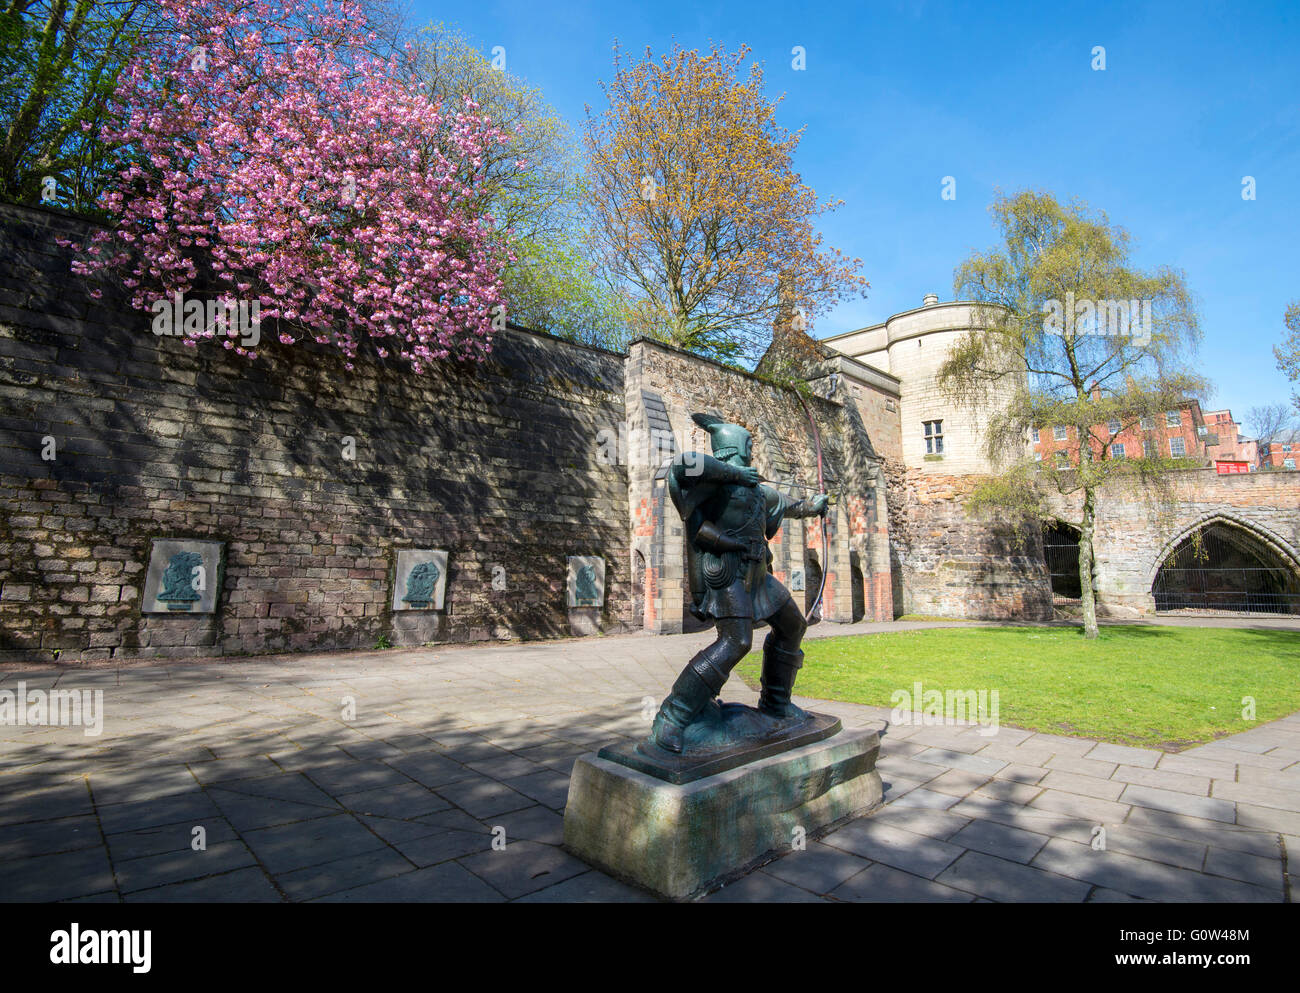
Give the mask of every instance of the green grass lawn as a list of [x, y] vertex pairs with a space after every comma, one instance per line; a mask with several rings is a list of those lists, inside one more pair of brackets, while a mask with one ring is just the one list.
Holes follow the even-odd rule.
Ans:
[[[1241, 731], [1300, 710], [1300, 632], [1130, 626], [1106, 626], [1096, 641], [1087, 641], [1077, 628], [982, 628], [938, 629], [804, 641], [805, 663], [796, 684], [797, 695], [889, 707], [898, 705], [892, 695], [920, 681], [925, 690], [984, 690], [998, 693], [998, 722], [1006, 726], [1175, 750]], [[757, 688], [762, 655], [755, 651], [737, 669], [748, 684]], [[1243, 697], [1255, 698], [1255, 721], [1243, 720]]]

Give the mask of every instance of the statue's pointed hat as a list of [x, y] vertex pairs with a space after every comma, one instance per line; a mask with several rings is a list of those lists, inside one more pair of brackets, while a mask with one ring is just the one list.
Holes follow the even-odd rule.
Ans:
[[723, 460], [744, 450], [746, 442], [751, 440], [750, 432], [739, 425], [730, 423], [715, 415], [704, 413], [696, 413], [692, 415], [693, 421], [708, 431], [710, 435], [713, 457]]

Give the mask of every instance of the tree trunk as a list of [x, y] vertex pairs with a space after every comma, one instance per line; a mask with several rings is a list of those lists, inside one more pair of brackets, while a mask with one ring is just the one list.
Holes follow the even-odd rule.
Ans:
[[1096, 503], [1094, 486], [1085, 486], [1084, 491], [1083, 513], [1080, 531], [1078, 564], [1081, 593], [1081, 604], [1085, 638], [1096, 639], [1099, 633], [1097, 624], [1095, 590], [1093, 579], [1093, 545]]

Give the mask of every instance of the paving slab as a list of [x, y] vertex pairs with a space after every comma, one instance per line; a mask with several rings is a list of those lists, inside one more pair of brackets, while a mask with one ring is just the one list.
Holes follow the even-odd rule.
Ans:
[[454, 861], [416, 870], [326, 895], [313, 902], [402, 903], [454, 902], [459, 903], [504, 902], [507, 898], [481, 879]]
[[847, 902], [886, 903], [970, 903], [976, 898], [971, 894], [876, 862], [849, 879], [829, 894], [832, 899]]
[[272, 874], [279, 874], [384, 847], [384, 842], [350, 814], [338, 813], [310, 820], [244, 832], [243, 837], [261, 864]]
[[250, 851], [241, 841], [232, 840], [209, 844], [202, 850], [189, 849], [116, 862], [115, 870], [118, 889], [124, 894], [174, 883], [178, 883], [219, 874], [235, 869], [254, 866], [255, 861]]
[[285, 900], [259, 868], [244, 868], [222, 874], [125, 894], [123, 898], [125, 902], [172, 903], [277, 903]]
[[1092, 888], [1089, 884], [1059, 876], [1039, 866], [1029, 866], [976, 851], [968, 851], [937, 877], [937, 882], [998, 902], [1084, 902]]
[[1130, 784], [1125, 787], [1119, 799], [1124, 803], [1184, 814], [1204, 819], [1222, 821], [1230, 824], [1236, 819], [1233, 801], [1196, 796], [1169, 790]]
[[1125, 783], [1056, 769], [1052, 769], [1038, 784], [1045, 788], [1106, 800], [1116, 800], [1124, 790]]
[[45, 902], [62, 900], [115, 890], [116, 886], [106, 849], [103, 844], [74, 851], [25, 858], [19, 861], [5, 863], [1, 869], [3, 881], [3, 899], [7, 902]]
[[1124, 824], [1151, 833], [1161, 834], [1169, 837], [1263, 856], [1267, 856], [1277, 850], [1276, 834], [1263, 829], [1206, 820], [1151, 808], [1133, 807]]
[[1015, 862], [1028, 863], [1049, 840], [1048, 836], [989, 821], [974, 821], [949, 839], [952, 844]]
[[1270, 807], [1285, 811], [1300, 812], [1300, 792], [1254, 783], [1229, 782], [1222, 780], [1213, 780], [1211, 795], [1218, 799], [1257, 806]]
[[928, 785], [910, 790], [904, 795], [893, 801], [893, 806], [914, 807], [920, 807], [939, 810], [946, 809], [959, 802], [961, 796], [944, 793], [929, 789]]
[[274, 880], [289, 900], [297, 902], [308, 901], [331, 894], [384, 880], [410, 872], [415, 868], [413, 863], [391, 848], [383, 848], [277, 875]]
[[[100, 845], [103, 841], [98, 820], [93, 814], [88, 813], [59, 819], [12, 824], [0, 827], [0, 863], [10, 860], [77, 850]], [[0, 869], [0, 880], [4, 870]]]
[[930, 879], [934, 877], [964, 852], [963, 848], [907, 831], [868, 818], [856, 821], [822, 839], [827, 845]]
[[809, 843], [804, 851], [792, 851], [764, 866], [764, 872], [816, 894], [826, 894], [863, 870], [870, 864], [867, 860], [853, 853], [814, 841]]
[[1275, 891], [1237, 881], [1166, 865], [1112, 851], [1102, 851], [1061, 839], [1054, 839], [1033, 859], [1034, 866], [1062, 875], [1100, 885], [1143, 898], [1176, 902], [1280, 902], [1282, 898], [1280, 877]]
[[557, 847], [524, 840], [520, 841], [509, 841], [500, 849], [492, 849], [459, 859], [459, 863], [483, 879], [509, 898], [517, 898], [589, 870], [586, 863]]
[[1083, 755], [1086, 759], [1144, 768], [1155, 768], [1163, 753], [1157, 750], [1134, 747], [1108, 743], [1100, 743]]
[[871, 814], [870, 819], [872, 823], [884, 824], [929, 837], [946, 840], [972, 822], [970, 818], [954, 814], [949, 811], [918, 806], [909, 807], [891, 803]]
[[1121, 765], [1111, 777], [1113, 781], [1186, 793], [1196, 796], [1209, 796], [1211, 780], [1208, 776], [1195, 775], [1159, 768], [1158, 769]]
[[395, 849], [418, 867], [426, 867], [489, 850], [494, 836], [486, 830], [470, 831], [451, 829], [442, 829], [436, 833], [394, 843]]
[[1123, 820], [1129, 809], [1126, 804], [1059, 790], [1046, 788], [1029, 803], [1029, 807], [1045, 811], [1068, 814], [1075, 817], [1090, 819], [1099, 822], [1119, 822]]
[[1283, 885], [1283, 866], [1280, 857], [1263, 857], [1240, 852], [1210, 847], [1203, 871], [1213, 875], [1224, 876], [1272, 889]]

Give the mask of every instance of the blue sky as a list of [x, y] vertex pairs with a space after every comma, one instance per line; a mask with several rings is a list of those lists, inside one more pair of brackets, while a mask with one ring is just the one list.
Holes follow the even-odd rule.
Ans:
[[[459, 26], [483, 49], [504, 46], [509, 70], [538, 87], [576, 129], [587, 105], [604, 106], [598, 80], [610, 78], [614, 39], [630, 52], [665, 51], [675, 41], [686, 47], [747, 44], [765, 69], [770, 96], [786, 95], [777, 119], [790, 130], [807, 129], [795, 165], [822, 198], [843, 199], [845, 205], [821, 223], [828, 243], [862, 259], [869, 297], [844, 304], [813, 329], [820, 336], [871, 324], [919, 304], [927, 291], [952, 299], [952, 270], [973, 250], [991, 247], [997, 238], [987, 210], [995, 191], [1031, 187], [1083, 198], [1134, 234], [1138, 264], [1181, 267], [1199, 301], [1205, 338], [1197, 364], [1216, 383], [1208, 407], [1229, 406], [1240, 420], [1251, 405], [1288, 399], [1292, 387], [1276, 369], [1271, 349], [1282, 337], [1282, 314], [1300, 287], [1300, 3], [941, 3], [789, 4], [758, 0], [707, 4], [489, 0], [455, 7], [412, 0], [411, 21], [443, 20]], [[1255, 177], [1257, 200], [1242, 200], [1242, 177]], [[944, 176], [956, 177], [956, 200], [940, 198]], [[806, 49], [807, 69], [791, 69], [791, 48]], [[1092, 70], [1092, 49], [1105, 47], [1106, 70]]]

